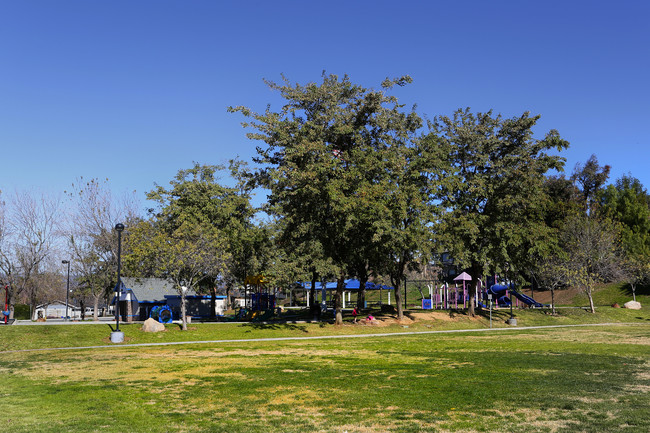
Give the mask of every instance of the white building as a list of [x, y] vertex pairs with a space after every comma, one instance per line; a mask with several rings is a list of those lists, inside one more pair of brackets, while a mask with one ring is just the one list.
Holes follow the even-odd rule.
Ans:
[[[50, 319], [65, 318], [66, 314], [66, 303], [62, 301], [54, 301], [54, 302], [37, 306], [33, 314], [32, 320], [36, 320], [40, 318]], [[67, 315], [73, 320], [79, 320], [81, 317], [81, 309], [71, 304], [68, 304], [68, 308]]]

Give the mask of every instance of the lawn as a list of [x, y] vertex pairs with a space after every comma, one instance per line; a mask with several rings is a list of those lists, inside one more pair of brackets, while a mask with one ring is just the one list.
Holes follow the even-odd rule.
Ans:
[[[125, 333], [125, 344], [156, 343], [187, 341], [202, 341], [311, 336], [409, 332], [422, 332], [443, 330], [484, 329], [490, 327], [490, 312], [483, 309], [477, 318], [469, 318], [465, 311], [440, 311], [408, 310], [403, 321], [399, 322], [391, 315], [376, 310], [370, 312], [378, 319], [370, 325], [364, 323], [353, 325], [350, 310], [344, 315], [345, 325], [332, 327], [333, 320], [313, 323], [290, 323], [274, 322], [238, 324], [234, 323], [191, 323], [187, 332], [181, 332], [179, 325], [174, 324], [166, 325], [166, 332], [154, 334], [141, 332], [141, 324], [120, 323], [120, 328]], [[79, 325], [45, 325], [0, 327], [0, 351], [64, 347], [77, 347], [111, 345], [110, 339], [111, 325], [98, 323]], [[596, 313], [592, 314], [582, 309], [562, 309], [553, 317], [548, 310], [526, 309], [513, 311], [519, 327], [586, 324], [593, 323], [650, 323], [650, 309], [630, 310], [607, 307], [598, 309]], [[510, 309], [492, 310], [492, 327], [497, 328], [508, 328], [506, 321], [510, 316]]]
[[[646, 313], [611, 309], [610, 320], [634, 322], [627, 325], [529, 330], [515, 329], [474, 333], [428, 334], [345, 339], [274, 341], [246, 341], [146, 347], [115, 346], [108, 348], [55, 351], [3, 352], [0, 359], [0, 411], [11, 432], [71, 431], [80, 432], [150, 432], [173, 431], [239, 432], [373, 432], [496, 431], [541, 432], [564, 431], [615, 431], [646, 432], [650, 430], [650, 317]], [[431, 318], [383, 326], [349, 325], [338, 327], [317, 324], [235, 325], [193, 325], [193, 330], [183, 333], [170, 326], [166, 333], [145, 336], [132, 324], [124, 330], [131, 342], [215, 339], [340, 334], [446, 329], [468, 326], [485, 327], [485, 318], [474, 321], [461, 315], [453, 319]], [[70, 338], [85, 342], [107, 337], [105, 325], [87, 326], [8, 327], [15, 334], [0, 333], [4, 349], [44, 345], [47, 340], [60, 342]], [[537, 312], [518, 312], [519, 321], [578, 322], [587, 314], [579, 310], [554, 319]], [[19, 338], [22, 328], [24, 333], [48, 332], [38, 344]]]

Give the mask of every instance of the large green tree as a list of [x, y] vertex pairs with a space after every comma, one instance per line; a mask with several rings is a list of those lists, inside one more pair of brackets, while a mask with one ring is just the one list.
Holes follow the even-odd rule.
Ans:
[[630, 175], [626, 175], [617, 180], [614, 185], [608, 185], [601, 195], [601, 211], [609, 217], [621, 223], [621, 234], [622, 246], [625, 256], [622, 265], [635, 297], [635, 289], [638, 284], [650, 279], [650, 197], [640, 181]]
[[[266, 147], [259, 147], [256, 162], [262, 166], [256, 175], [258, 183], [269, 190], [269, 212], [283, 219], [279, 242], [284, 248], [304, 251], [307, 268], [317, 272], [317, 263], [325, 263], [337, 279], [336, 308], [336, 323], [342, 323], [341, 302], [344, 280], [358, 263], [370, 272], [377, 265], [366, 261], [375, 256], [363, 250], [378, 245], [380, 226], [385, 224], [386, 194], [398, 193], [389, 187], [392, 170], [401, 159], [397, 150], [410, 143], [421, 124], [420, 118], [413, 112], [403, 112], [396, 98], [385, 93], [390, 87], [411, 82], [409, 77], [384, 81], [382, 90], [374, 90], [353, 84], [347, 76], [340, 79], [334, 75], [324, 75], [322, 83], [292, 84], [286, 79], [280, 84], [267, 82], [270, 88], [279, 92], [285, 102], [280, 111], [255, 112], [245, 107], [230, 107], [231, 111], [239, 111], [251, 120], [242, 125], [254, 130], [247, 137], [265, 142]], [[384, 200], [369, 200], [381, 194]]]
[[[527, 263], [530, 248], [538, 242], [544, 242], [548, 230], [543, 218], [543, 185], [545, 173], [552, 169], [562, 170], [564, 159], [548, 152], [553, 149], [559, 151], [569, 146], [554, 129], [548, 132], [542, 140], [533, 138], [533, 128], [539, 118], [526, 112], [519, 117], [507, 118], [491, 113], [473, 113], [468, 109], [456, 111], [452, 117], [442, 116], [435, 118], [432, 124], [433, 133], [446, 154], [447, 171], [439, 189], [440, 204], [447, 211], [442, 218], [439, 233], [444, 234], [444, 243], [456, 262], [469, 269], [475, 282], [480, 275], [490, 271], [512, 274], [518, 265]], [[474, 316], [476, 285], [470, 300], [470, 314]]]

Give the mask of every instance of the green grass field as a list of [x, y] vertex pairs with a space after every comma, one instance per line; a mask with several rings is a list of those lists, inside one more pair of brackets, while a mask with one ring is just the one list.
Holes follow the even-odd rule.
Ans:
[[[14, 326], [0, 328], [0, 412], [11, 432], [166, 432], [371, 432], [500, 431], [505, 432], [602, 431], [650, 432], [650, 314], [646, 310], [634, 311], [609, 308], [592, 315], [581, 310], [566, 310], [555, 318], [541, 311], [516, 311], [520, 326], [610, 322], [629, 322], [633, 324], [532, 330], [511, 329], [497, 331], [372, 337], [372, 333], [488, 328], [487, 318], [470, 319], [461, 313], [430, 313], [429, 317], [418, 311], [402, 323], [386, 320], [377, 326], [348, 324], [338, 327], [327, 324], [192, 324], [190, 330], [182, 333], [175, 324], [160, 334], [144, 334], [137, 325], [123, 325], [127, 343], [134, 343], [361, 334], [368, 334], [367, 338], [262, 342], [248, 341], [145, 347], [114, 345], [109, 348], [27, 351], [14, 350], [107, 345], [110, 329], [105, 325], [61, 326]], [[503, 328], [508, 311], [495, 312], [493, 325]]]

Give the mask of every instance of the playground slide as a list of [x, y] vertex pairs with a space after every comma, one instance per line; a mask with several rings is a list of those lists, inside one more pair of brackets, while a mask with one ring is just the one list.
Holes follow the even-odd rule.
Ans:
[[[507, 307], [511, 305], [511, 303], [510, 299], [506, 296], [500, 296], [495, 302], [494, 307]], [[489, 305], [484, 304], [483, 302], [488, 302], [484, 299], [482, 303], [480, 300], [478, 303], [482, 308], [489, 308]]]
[[532, 298], [531, 297], [517, 291], [513, 289], [510, 289], [510, 293], [518, 299], [525, 303], [526, 304], [532, 307], [538, 308], [542, 308], [545, 306], [544, 305], [536, 301]]

